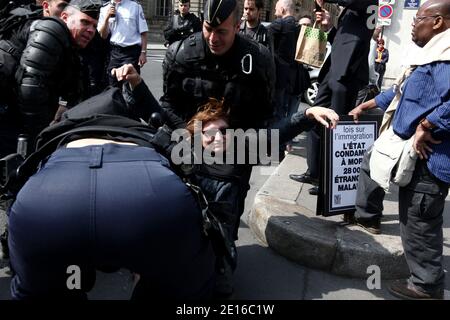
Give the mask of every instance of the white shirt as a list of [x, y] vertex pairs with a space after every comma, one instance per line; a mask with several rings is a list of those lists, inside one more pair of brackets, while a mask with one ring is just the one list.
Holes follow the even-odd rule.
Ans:
[[[116, 5], [116, 16], [109, 19], [109, 28], [111, 35], [110, 42], [115, 45], [126, 47], [134, 45], [141, 45], [141, 33], [148, 31], [148, 28], [143, 11], [142, 6], [134, 1], [128, 0], [123, 0]], [[109, 4], [101, 8], [98, 22], [98, 26], [103, 24], [110, 6]]]

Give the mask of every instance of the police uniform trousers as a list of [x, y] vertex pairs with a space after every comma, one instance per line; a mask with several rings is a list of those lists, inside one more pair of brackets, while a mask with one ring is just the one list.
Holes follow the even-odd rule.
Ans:
[[[85, 292], [94, 286], [96, 268], [126, 268], [141, 275], [141, 279], [134, 291], [133, 298], [178, 299], [201, 299], [210, 297], [214, 282], [214, 269], [215, 257], [209, 242], [202, 234], [202, 219], [199, 207], [190, 190], [168, 167], [168, 161], [151, 148], [113, 144], [76, 148], [59, 148], [49, 159], [26, 183], [19, 193], [9, 212], [10, 237], [9, 244], [12, 269], [15, 273], [11, 285], [12, 299], [43, 298], [86, 298]], [[69, 277], [75, 274], [69, 266], [78, 266], [81, 270], [81, 290], [72, 288], [77, 281]]]
[[114, 85], [117, 83], [117, 79], [111, 76], [111, 69], [120, 67], [125, 64], [132, 64], [139, 74], [140, 73], [139, 58], [141, 51], [141, 45], [136, 45], [124, 47], [118, 46], [120, 45], [111, 44], [110, 57], [108, 68], [108, 72], [109, 80], [110, 85]]

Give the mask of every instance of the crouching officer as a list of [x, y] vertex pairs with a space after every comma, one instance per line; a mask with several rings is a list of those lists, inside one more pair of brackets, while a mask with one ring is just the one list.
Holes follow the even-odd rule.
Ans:
[[[133, 292], [133, 299], [203, 299], [211, 297], [214, 280], [214, 254], [210, 241], [206, 236], [203, 212], [193, 192], [171, 168], [167, 159], [158, 153], [151, 142], [154, 130], [134, 119], [158, 110], [159, 105], [152, 104], [153, 96], [144, 104], [152, 107], [144, 112], [130, 112], [118, 88], [113, 88], [80, 104], [64, 114], [65, 120], [42, 131], [38, 138], [37, 151], [29, 156], [17, 171], [17, 182], [25, 180], [9, 210], [9, 242], [11, 267], [15, 273], [11, 282], [12, 299], [84, 299], [95, 282], [95, 270], [114, 270], [125, 268], [141, 276]], [[134, 76], [127, 77], [134, 90], [147, 90], [135, 71]]]
[[178, 0], [179, 9], [175, 11], [174, 15], [173, 15], [164, 31], [164, 36], [166, 40], [166, 45], [169, 45], [176, 41], [183, 40], [192, 34], [196, 32], [201, 31], [201, 22], [199, 18], [193, 13], [189, 12], [190, 8], [190, 0]]

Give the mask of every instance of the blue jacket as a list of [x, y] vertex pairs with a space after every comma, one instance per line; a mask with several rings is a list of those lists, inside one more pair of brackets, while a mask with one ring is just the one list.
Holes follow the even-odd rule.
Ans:
[[[404, 139], [410, 138], [414, 133], [420, 121], [425, 118], [436, 126], [432, 131], [432, 137], [443, 142], [432, 145], [433, 152], [429, 156], [427, 163], [428, 167], [432, 174], [442, 181], [450, 184], [450, 62], [446, 61], [444, 62], [436, 62], [417, 67], [407, 80], [403, 88], [403, 92], [393, 120], [393, 128], [395, 133]], [[393, 88], [382, 93], [375, 98], [377, 106], [385, 110], [393, 99], [395, 95]]]

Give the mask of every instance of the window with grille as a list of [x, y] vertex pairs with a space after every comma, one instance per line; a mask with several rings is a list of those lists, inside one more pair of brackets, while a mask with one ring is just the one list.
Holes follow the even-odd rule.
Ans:
[[156, 10], [155, 15], [160, 16], [169, 16], [171, 13], [171, 0], [157, 0], [156, 3]]

